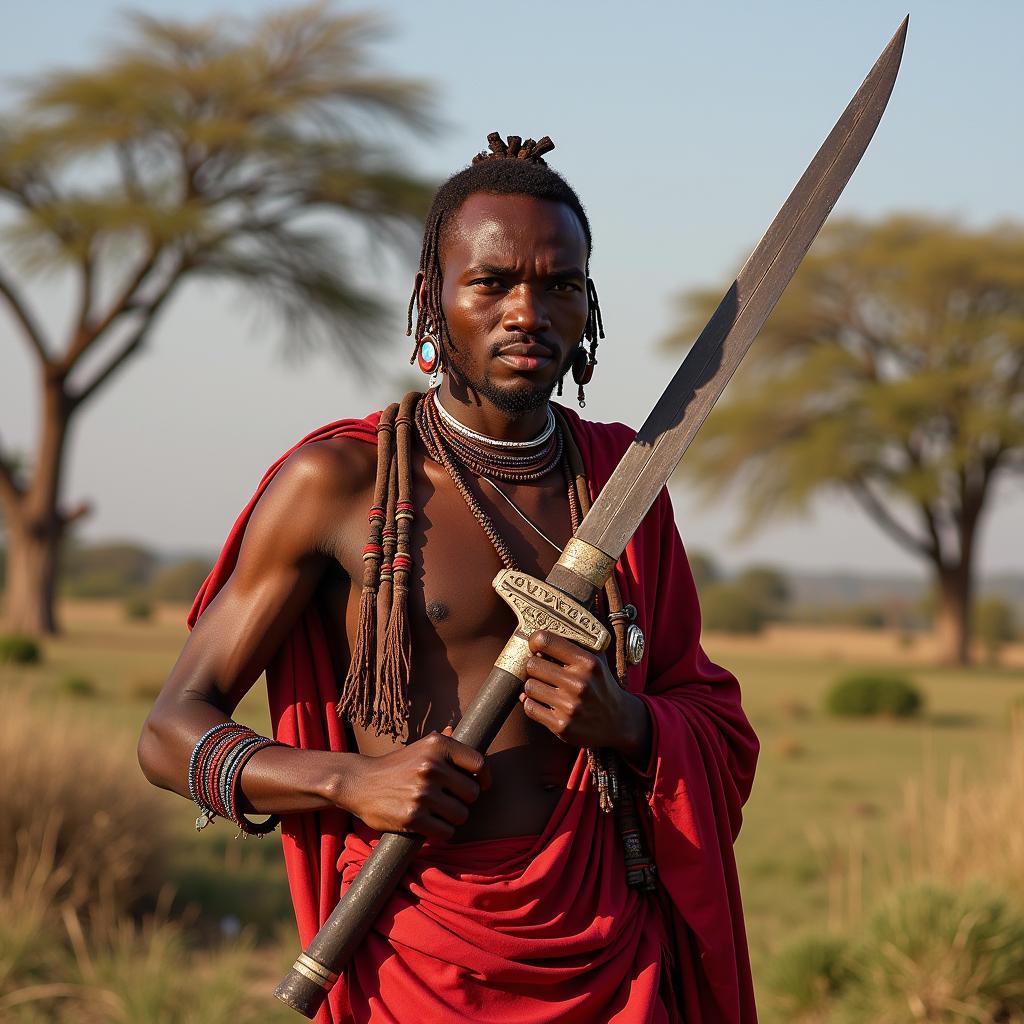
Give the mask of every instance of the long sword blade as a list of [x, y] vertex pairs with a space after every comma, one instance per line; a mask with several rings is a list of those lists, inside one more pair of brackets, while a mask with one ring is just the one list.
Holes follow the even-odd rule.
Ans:
[[[560, 592], [586, 604], [607, 578], [620, 554], [758, 332], [851, 175], [877, 125], [895, 80], [907, 27], [904, 21], [716, 311], [545, 582], [530, 579], [530, 586], [543, 591], [557, 607]], [[406, 834], [384, 834], [352, 884], [274, 995], [311, 1019], [413, 859], [422, 839]], [[454, 739], [485, 752], [516, 704], [530, 650], [523, 634], [528, 621], [519, 611], [520, 624], [454, 732]], [[578, 625], [588, 609], [578, 605], [572, 622]], [[576, 541], [585, 541], [583, 555], [569, 554]], [[536, 619], [530, 619], [529, 630], [537, 628]]]
[[574, 535], [614, 558], [618, 558], [727, 384], [795, 272], [857, 166], [883, 114], [899, 70], [909, 19], [908, 15], [893, 36], [738, 275]]

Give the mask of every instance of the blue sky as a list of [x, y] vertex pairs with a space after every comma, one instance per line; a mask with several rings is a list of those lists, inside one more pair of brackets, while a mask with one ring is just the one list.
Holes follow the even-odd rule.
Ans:
[[[725, 288], [907, 10], [904, 2], [670, 3], [572, 0], [486, 5], [458, 0], [429, 4], [392, 0], [371, 5], [389, 19], [395, 32], [377, 48], [382, 68], [435, 82], [444, 131], [428, 143], [411, 143], [408, 157], [421, 172], [441, 175], [466, 163], [491, 131], [553, 137], [558, 147], [550, 160], [575, 184], [588, 208], [597, 238], [593, 264], [609, 333], [586, 413], [638, 425], [673, 368], [656, 344], [672, 323], [672, 296], [681, 288], [707, 283]], [[267, 465], [305, 431], [325, 421], [375, 408], [395, 391], [386, 377], [367, 384], [333, 358], [288, 367], [276, 356], [276, 335], [227, 293], [195, 287], [177, 297], [148, 350], [82, 418], [74, 439], [67, 495], [96, 503], [86, 537], [133, 536], [169, 548], [214, 548]], [[913, 9], [904, 64], [889, 109], [837, 212], [875, 217], [896, 210], [926, 211], [977, 224], [1024, 218], [1020, 182], [1024, 177], [1024, 136], [1019, 129], [1024, 80], [1018, 46], [1024, 35], [1024, 5], [1008, 1], [965, 4], [932, 0]], [[729, 503], [705, 507], [674, 485], [681, 528], [688, 545], [711, 548], [727, 565], [762, 559], [808, 568], [915, 569], [915, 564], [842, 502], [821, 501], [807, 520], [770, 525], [743, 543], [731, 538], [736, 517]], [[64, 1], [10, 6], [0, 40], [0, 68], [11, 77], [62, 64], [88, 63], [116, 33], [121, 3]], [[28, 364], [0, 319], [0, 432], [18, 445], [28, 445], [34, 416]], [[987, 569], [1024, 568], [1024, 545], [1015, 526], [1024, 516], [1024, 487], [1004, 486], [982, 537], [981, 560]], [[386, 268], [377, 284], [395, 303], [394, 345], [382, 355], [400, 373], [407, 349], [400, 322], [411, 267]], [[152, 0], [134, 5], [152, 13], [187, 18], [265, 10], [270, 4]], [[62, 300], [58, 286], [46, 283], [32, 292], [56, 316]]]

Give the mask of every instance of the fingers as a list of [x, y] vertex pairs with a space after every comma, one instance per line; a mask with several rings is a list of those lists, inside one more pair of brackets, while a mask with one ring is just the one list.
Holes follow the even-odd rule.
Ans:
[[407, 830], [428, 839], [445, 840], [451, 839], [455, 832], [455, 826], [437, 816], [424, 812], [419, 815], [414, 826]]
[[532, 698], [527, 697], [522, 704], [527, 717], [545, 727], [556, 736], [562, 737], [568, 726], [568, 719], [561, 712], [547, 706]]
[[594, 655], [580, 646], [547, 630], [538, 630], [531, 635], [528, 642], [532, 654], [541, 654], [548, 658], [567, 666], [576, 664], [587, 665], [593, 660]]
[[476, 801], [480, 794], [482, 787], [478, 780], [448, 765], [439, 767], [438, 781], [441, 787], [465, 804], [470, 804]]
[[529, 678], [524, 685], [524, 693], [525, 697], [555, 710], [566, 711], [572, 710], [576, 703], [571, 695], [558, 687], [534, 678]]
[[431, 744], [438, 759], [439, 767], [448, 767], [449, 771], [443, 774], [444, 787], [469, 802], [476, 800], [480, 792], [488, 790], [492, 787], [492, 775], [485, 757], [473, 748], [452, 738], [453, 728], [448, 725], [440, 734], [434, 733], [424, 739]]
[[471, 774], [477, 774], [483, 770], [485, 763], [485, 757], [473, 748], [454, 739], [450, 733], [446, 735], [434, 733], [427, 737], [427, 741], [434, 739], [441, 755], [451, 764]]
[[429, 812], [453, 826], [458, 826], [463, 824], [469, 819], [469, 810], [466, 803], [442, 791], [434, 794], [430, 800]]

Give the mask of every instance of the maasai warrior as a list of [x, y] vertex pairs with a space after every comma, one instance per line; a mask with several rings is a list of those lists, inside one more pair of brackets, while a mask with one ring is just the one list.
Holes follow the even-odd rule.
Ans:
[[[207, 817], [224, 813], [253, 831], [247, 812], [280, 815], [287, 868], [302, 944], [309, 942], [383, 831], [416, 832], [428, 840], [318, 1017], [320, 1021], [713, 1022], [751, 1022], [755, 1012], [732, 847], [758, 750], [731, 674], [711, 663], [700, 648], [698, 599], [665, 491], [627, 548], [597, 609], [617, 637], [609, 656], [592, 654], [553, 633], [535, 632], [522, 701], [484, 757], [448, 735], [507, 639], [515, 619], [490, 586], [497, 569], [513, 566], [543, 578], [634, 435], [623, 425], [590, 423], [549, 401], [570, 374], [582, 405], [603, 331], [597, 293], [589, 274], [592, 231], [578, 196], [543, 159], [552, 143], [490, 136], [491, 149], [440, 187], [430, 211], [408, 317], [420, 364], [440, 384], [362, 420], [339, 420], [306, 437], [271, 468], [234, 528], [192, 611], [192, 632], [144, 728], [138, 754], [151, 782], [196, 799]], [[228, 715], [265, 668], [277, 745], [232, 726]]]

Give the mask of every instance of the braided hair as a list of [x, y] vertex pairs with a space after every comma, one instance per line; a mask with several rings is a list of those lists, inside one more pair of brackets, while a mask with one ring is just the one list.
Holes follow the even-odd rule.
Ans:
[[504, 141], [496, 131], [488, 135], [489, 151], [478, 152], [471, 164], [445, 181], [435, 195], [427, 216], [419, 265], [423, 290], [414, 285], [407, 311], [407, 335], [414, 335], [417, 340], [428, 334], [436, 337], [444, 362], [449, 363], [447, 348], [450, 338], [441, 303], [442, 282], [441, 252], [446, 231], [461, 206], [472, 194], [521, 195], [565, 204], [576, 214], [585, 236], [587, 248], [587, 288], [588, 311], [583, 337], [589, 344], [589, 362], [594, 363], [599, 338], [605, 337], [596, 288], [589, 276], [589, 261], [593, 246], [589, 220], [577, 193], [558, 172], [549, 167], [543, 157], [555, 147], [548, 135], [537, 141], [510, 136]]

